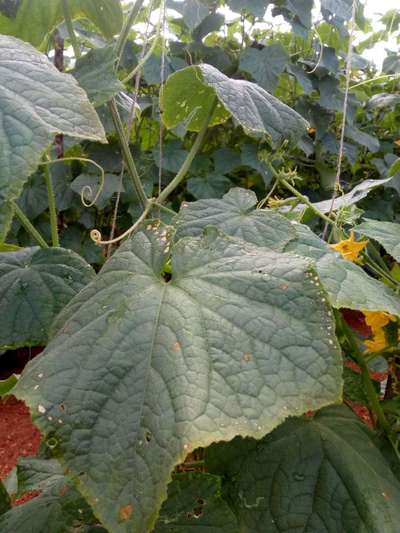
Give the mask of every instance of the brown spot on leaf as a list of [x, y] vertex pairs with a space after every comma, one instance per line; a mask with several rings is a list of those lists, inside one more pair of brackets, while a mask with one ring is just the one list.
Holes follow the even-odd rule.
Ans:
[[71, 488], [67, 485], [65, 485], [60, 489], [59, 494], [61, 497], [65, 496], [65, 495], [70, 489]]
[[127, 521], [131, 516], [133, 512], [133, 506], [129, 504], [124, 506], [119, 509], [119, 519], [122, 521]]
[[247, 363], [248, 362], [252, 361], [253, 357], [251, 353], [245, 353], [243, 356], [242, 361]]

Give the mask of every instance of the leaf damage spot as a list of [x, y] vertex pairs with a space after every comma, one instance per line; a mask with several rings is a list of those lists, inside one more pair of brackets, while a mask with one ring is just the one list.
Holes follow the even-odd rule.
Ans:
[[119, 519], [122, 521], [127, 521], [132, 516], [133, 512], [133, 506], [130, 504], [124, 506], [119, 509]]
[[246, 353], [243, 355], [242, 362], [246, 362], [247, 363], [252, 361], [253, 359], [253, 357], [251, 353]]

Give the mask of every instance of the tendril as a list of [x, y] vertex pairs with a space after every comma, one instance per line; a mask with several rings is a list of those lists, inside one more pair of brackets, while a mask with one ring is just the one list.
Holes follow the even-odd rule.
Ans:
[[100, 231], [96, 229], [91, 230], [90, 235], [91, 239], [98, 245], [105, 245], [114, 244], [129, 236], [138, 229], [138, 228], [145, 219], [152, 209], [155, 204], [154, 200], [150, 200], [147, 205], [145, 209], [141, 215], [133, 225], [121, 235], [113, 239], [109, 240], [102, 240], [102, 235]]
[[92, 207], [97, 201], [100, 195], [103, 190], [105, 182], [105, 173], [103, 167], [93, 160], [88, 158], [78, 157], [67, 157], [54, 160], [50, 160], [41, 162], [40, 165], [47, 165], [54, 164], [67, 161], [80, 161], [92, 164], [99, 169], [100, 173], [100, 181], [99, 188], [93, 200], [88, 203], [84, 197], [85, 195], [91, 197], [93, 196], [93, 188], [89, 185], [84, 185], [80, 193], [81, 203], [86, 207]]

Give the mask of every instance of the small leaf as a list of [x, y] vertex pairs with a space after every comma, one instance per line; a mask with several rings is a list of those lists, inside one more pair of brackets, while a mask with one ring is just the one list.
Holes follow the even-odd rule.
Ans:
[[107, 47], [97, 48], [90, 51], [85, 55], [77, 60], [75, 69], [71, 72], [78, 81], [79, 85], [85, 90], [91, 102], [96, 107], [105, 103], [112, 97], [123, 90], [124, 86], [118, 79], [114, 71], [116, 61], [115, 48], [111, 46]]
[[242, 53], [240, 57], [240, 69], [249, 73], [257, 83], [270, 93], [274, 92], [280, 76], [284, 70], [288, 62], [289, 58], [288, 54], [284, 47], [278, 43], [274, 43], [259, 50], [255, 48], [246, 48]]
[[182, 15], [185, 23], [189, 30], [192, 31], [206, 18], [209, 13], [209, 9], [204, 3], [199, 0], [185, 0], [184, 2], [180, 1], [172, 0], [167, 0], [167, 7], [173, 9]]
[[40, 346], [45, 345], [48, 339], [48, 331], [52, 321], [57, 314], [69, 301], [81, 289], [94, 277], [94, 271], [86, 262], [72, 251], [59, 248], [42, 249], [34, 247], [15, 252], [0, 253], [0, 313], [2, 317], [0, 324], [0, 348], [14, 348], [24, 346]]
[[187, 191], [197, 199], [218, 198], [222, 197], [229, 188], [231, 184], [231, 182], [229, 178], [223, 175], [216, 173], [211, 173], [204, 176], [191, 177], [187, 181]]
[[257, 136], [264, 134], [275, 140], [285, 137], [295, 140], [305, 133], [308, 123], [295, 111], [257, 85], [244, 80], [231, 79], [226, 76], [210, 65], [203, 64], [187, 67], [171, 75], [166, 82], [162, 95], [161, 104], [163, 111], [162, 117], [165, 124], [168, 128], [174, 128], [194, 112], [193, 118], [186, 128], [192, 131], [199, 131], [212, 104], [217, 96], [219, 102], [210, 121], [210, 126], [223, 123], [231, 116], [242, 126], [247, 134]]

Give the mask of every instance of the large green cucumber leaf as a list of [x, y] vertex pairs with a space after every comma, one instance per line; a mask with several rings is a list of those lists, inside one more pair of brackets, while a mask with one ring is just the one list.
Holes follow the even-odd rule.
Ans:
[[11, 222], [13, 212], [11, 202], [18, 198], [28, 177], [37, 167], [44, 149], [49, 145], [56, 133], [63, 133], [72, 137], [89, 139], [106, 142], [104, 131], [100, 121], [93, 107], [88, 100], [86, 95], [72, 76], [59, 72], [46, 57], [31, 46], [15, 38], [0, 35], [0, 138], [0, 242], [4, 241]]
[[[5, 16], [7, 13], [0, 14], [0, 33], [14, 36], [28, 42], [37, 47], [41, 46], [45, 41], [47, 37], [64, 19], [61, 0], [23, 0], [12, 17]], [[68, 0], [71, 16], [75, 18], [88, 18], [108, 39], [120, 32], [123, 20], [122, 11], [120, 0]]]
[[209, 531], [213, 533], [239, 533], [236, 516], [222, 497], [222, 484], [219, 476], [204, 473], [181, 473], [174, 476], [168, 487], [168, 499], [163, 503], [154, 533], [188, 533], [192, 532], [199, 533]]
[[123, 85], [118, 79], [115, 73], [116, 52], [114, 46], [109, 46], [102, 48], [97, 48], [90, 51], [84, 56], [77, 60], [75, 68], [72, 73], [78, 81], [80, 86], [85, 90], [90, 100], [96, 107], [105, 103], [112, 97], [124, 89]]
[[377, 241], [396, 261], [400, 262], [400, 224], [391, 222], [368, 219], [364, 219], [362, 223], [354, 228], [355, 232]]
[[236, 439], [232, 442], [213, 445], [207, 452], [207, 464], [211, 472], [226, 475], [226, 494], [239, 520], [240, 531], [244, 533], [301, 531], [305, 533], [326, 532], [363, 532], [396, 533], [400, 522], [400, 483], [394, 476], [379, 448], [375, 444], [376, 437], [348, 408], [341, 406], [333, 406], [320, 410], [313, 418], [290, 419], [261, 441], [250, 439]]
[[344, 259], [339, 253], [335, 252], [306, 226], [295, 222], [290, 222], [282, 216], [267, 209], [256, 209], [257, 198], [254, 193], [245, 189], [233, 188], [221, 199], [201, 200], [183, 205], [176, 220], [177, 236], [198, 235], [207, 225], [215, 225], [229, 235], [258, 246], [279, 251], [290, 252], [314, 260], [319, 279], [327, 293], [331, 305], [337, 308], [347, 308], [359, 310], [385, 311], [400, 316], [400, 298], [388, 287], [370, 276], [359, 266]]
[[115, 533], [130, 531], [149, 531], [154, 524], [173, 469], [192, 450], [221, 439], [228, 440], [237, 435], [263, 436], [292, 414], [300, 414], [338, 400], [342, 390], [340, 349], [334, 336], [334, 323], [323, 292], [313, 282], [315, 272], [307, 260], [251, 246], [213, 231], [200, 238], [184, 238], [173, 246], [168, 278], [162, 275], [173, 243], [168, 229], [152, 226], [124, 244], [105, 265], [97, 278], [77, 295], [55, 321], [53, 338], [45, 351], [28, 365], [13, 393], [27, 402], [38, 426], [57, 441], [56, 455], [80, 481], [78, 487], [105, 526]]
[[46, 344], [50, 326], [54, 318], [67, 303], [86, 285], [94, 278], [95, 274], [93, 269], [79, 256], [70, 250], [59, 248], [41, 249], [37, 247], [32, 247], [16, 252], [8, 252], [0, 253], [0, 313], [2, 318], [0, 322], [0, 349], [25, 346], [38, 346]]
[[223, 123], [231, 116], [241, 125], [247, 134], [255, 136], [268, 135], [274, 140], [282, 138], [298, 139], [305, 133], [308, 123], [296, 112], [256, 84], [243, 80], [230, 79], [214, 67], [207, 64], [203, 64], [184, 68], [174, 73], [168, 78], [161, 95], [162, 118], [167, 128], [174, 128], [183, 122], [188, 121], [187, 130], [199, 132], [213, 103], [217, 97], [218, 103], [210, 121], [210, 126]]
[[257, 210], [256, 205], [258, 201], [254, 191], [238, 188], [233, 188], [221, 199], [209, 199], [183, 204], [176, 221], [176, 238], [201, 235], [205, 228], [209, 225], [215, 225], [228, 235], [236, 237], [255, 245], [262, 246], [277, 251], [283, 251], [286, 245], [292, 240], [296, 238], [296, 231], [292, 224], [282, 215], [266, 210]]

